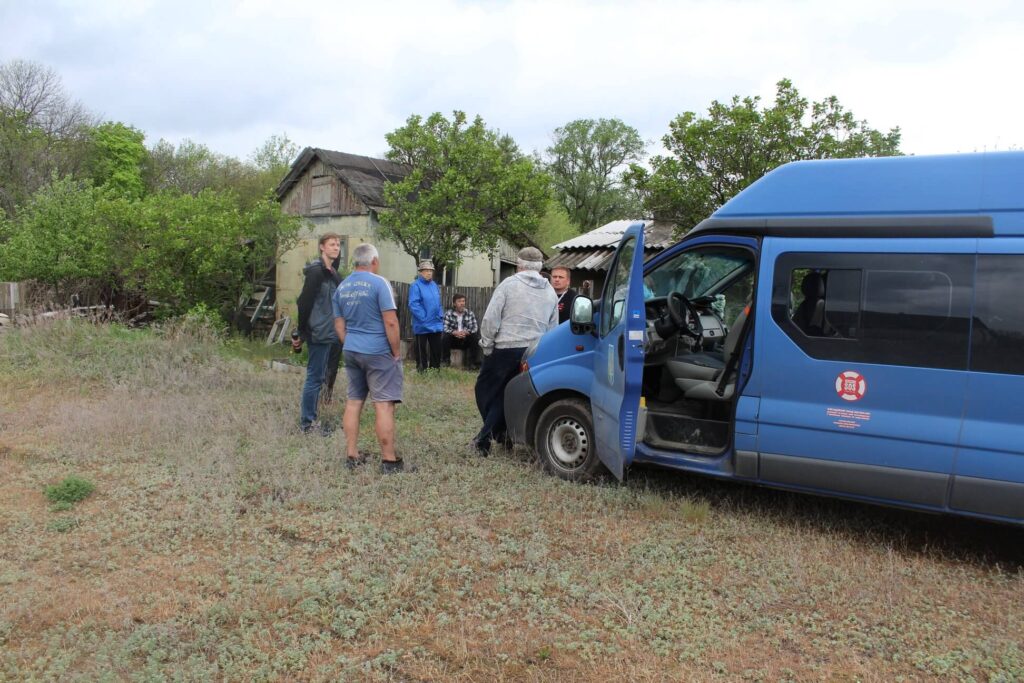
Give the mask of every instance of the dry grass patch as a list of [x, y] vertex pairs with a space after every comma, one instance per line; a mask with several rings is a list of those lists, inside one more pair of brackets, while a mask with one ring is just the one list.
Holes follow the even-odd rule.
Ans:
[[[265, 371], [240, 343], [63, 322], [59, 328], [10, 332], [0, 339], [0, 584], [0, 679], [368, 680], [434, 681], [904, 680], [941, 679], [1008, 681], [1024, 678], [1024, 545], [1018, 530], [743, 487], [649, 469], [635, 471], [628, 485], [575, 486], [545, 476], [521, 452], [477, 460], [463, 447], [477, 427], [470, 375], [449, 370], [434, 378], [407, 375], [407, 402], [398, 410], [399, 452], [421, 467], [415, 476], [382, 477], [373, 467], [351, 474], [342, 467], [341, 437], [302, 436], [296, 429], [300, 376]], [[70, 511], [79, 523], [61, 534], [47, 529], [55, 518], [42, 490], [72, 473], [96, 483], [96, 491]], [[371, 414], [365, 416], [362, 447], [375, 453]], [[337, 422], [340, 404], [324, 417]]]

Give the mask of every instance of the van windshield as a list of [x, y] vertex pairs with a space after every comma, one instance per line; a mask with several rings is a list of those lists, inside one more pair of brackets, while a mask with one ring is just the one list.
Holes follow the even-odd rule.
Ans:
[[673, 292], [678, 292], [690, 300], [718, 293], [734, 280], [751, 267], [751, 256], [742, 250], [716, 248], [706, 250], [698, 249], [687, 251], [659, 266], [645, 277], [645, 282], [648, 289], [647, 298], [666, 296]]

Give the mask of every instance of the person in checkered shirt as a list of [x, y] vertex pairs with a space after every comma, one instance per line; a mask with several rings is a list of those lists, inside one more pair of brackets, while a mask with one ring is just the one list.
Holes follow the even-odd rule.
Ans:
[[452, 303], [453, 308], [448, 309], [444, 314], [442, 345], [442, 365], [450, 366], [451, 348], [462, 349], [465, 353], [465, 364], [472, 369], [478, 369], [480, 365], [479, 356], [479, 326], [474, 313], [466, 308], [466, 296], [460, 293], [455, 293]]

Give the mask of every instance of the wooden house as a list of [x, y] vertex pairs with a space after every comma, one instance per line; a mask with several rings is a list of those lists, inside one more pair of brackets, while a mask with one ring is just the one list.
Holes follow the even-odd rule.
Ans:
[[[417, 276], [415, 260], [396, 243], [380, 238], [378, 212], [385, 207], [384, 186], [386, 182], [399, 180], [408, 172], [402, 165], [386, 160], [316, 148], [305, 148], [277, 188], [276, 195], [286, 213], [305, 217], [307, 226], [295, 247], [278, 255], [275, 280], [278, 315], [294, 315], [296, 299], [302, 288], [304, 265], [318, 256], [318, 239], [321, 234], [332, 232], [342, 235], [342, 261], [350, 270], [350, 254], [357, 245], [368, 242], [376, 245], [381, 257], [381, 276], [396, 282], [410, 282]], [[497, 254], [468, 253], [460, 265], [434, 274], [439, 283], [459, 287], [492, 287], [515, 268], [516, 247], [502, 243]]]

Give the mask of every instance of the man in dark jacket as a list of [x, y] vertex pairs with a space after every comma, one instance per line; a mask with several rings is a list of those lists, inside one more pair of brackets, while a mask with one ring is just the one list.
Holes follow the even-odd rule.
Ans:
[[433, 280], [434, 265], [430, 260], [422, 260], [418, 266], [419, 275], [410, 285], [408, 304], [412, 317], [412, 326], [415, 337], [417, 369], [422, 374], [427, 368], [440, 370], [443, 323], [443, 311], [439, 286]]
[[576, 291], [570, 287], [571, 273], [569, 267], [557, 266], [551, 270], [550, 282], [558, 298], [558, 322], [560, 324], [568, 320], [572, 309], [573, 302], [577, 295]]
[[[304, 340], [308, 345], [308, 360], [306, 377], [302, 392], [300, 426], [305, 433], [313, 430], [317, 419], [317, 406], [320, 392], [328, 372], [329, 361], [332, 355], [336, 358], [340, 357], [340, 344], [335, 330], [332, 303], [333, 293], [342, 280], [338, 272], [341, 246], [339, 234], [327, 233], [319, 238], [320, 258], [305, 266], [303, 288], [298, 298], [298, 329], [300, 338], [293, 343], [298, 349]], [[327, 430], [321, 429], [321, 433], [327, 434]]]

